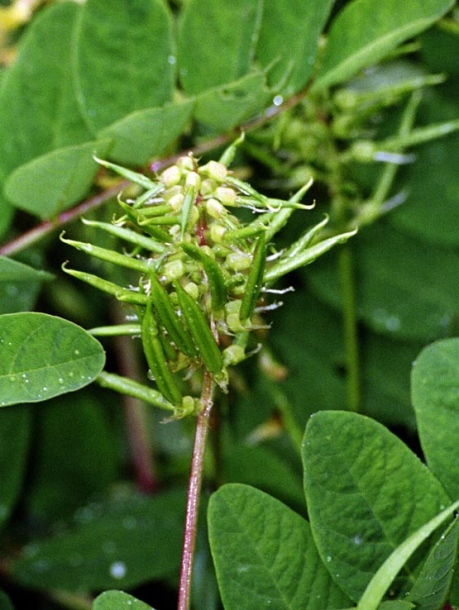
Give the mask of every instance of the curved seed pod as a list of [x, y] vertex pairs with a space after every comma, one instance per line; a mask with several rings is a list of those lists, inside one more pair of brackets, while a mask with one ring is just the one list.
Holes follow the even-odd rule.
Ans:
[[248, 276], [244, 294], [242, 300], [240, 311], [240, 319], [243, 324], [251, 315], [255, 307], [262, 288], [266, 262], [266, 240], [263, 232], [258, 239], [255, 249], [251, 269]]
[[171, 301], [167, 292], [155, 276], [151, 274], [150, 279], [150, 295], [151, 299], [161, 323], [169, 334], [170, 337], [180, 351], [184, 354], [195, 359], [198, 355], [197, 349], [192, 339], [178, 317], [177, 313]]
[[203, 363], [210, 372], [216, 375], [221, 372], [223, 365], [223, 360], [222, 355], [204, 315], [198, 304], [192, 298], [178, 283], [174, 283], [174, 285], [183, 317], [187, 324], [192, 337], [199, 350], [201, 359]]
[[128, 256], [128, 255], [119, 253], [119, 252], [95, 246], [91, 244], [67, 239], [61, 234], [60, 239], [62, 242], [72, 246], [78, 250], [82, 251], [96, 258], [144, 273], [148, 273], [151, 269], [151, 265], [144, 260]]
[[211, 307], [214, 312], [220, 311], [224, 306], [227, 300], [227, 290], [224, 277], [219, 265], [216, 261], [205, 253], [203, 249], [193, 244], [182, 243], [183, 250], [192, 258], [201, 262], [209, 282], [211, 293]]
[[118, 226], [110, 223], [106, 223], [98, 221], [88, 220], [83, 218], [82, 220], [85, 225], [91, 226], [102, 230], [132, 244], [153, 252], [162, 253], [167, 249], [161, 244], [148, 237], [127, 228]]
[[75, 277], [100, 290], [114, 296], [119, 300], [123, 302], [128, 302], [137, 305], [145, 305], [148, 301], [147, 295], [124, 288], [117, 285], [92, 274], [71, 269], [69, 269], [64, 263], [62, 266], [63, 271], [74, 277]]
[[[113, 171], [119, 175], [136, 184], [146, 189], [150, 190], [158, 187], [158, 183], [154, 182], [144, 175], [120, 166], [98, 158], [94, 156], [94, 160], [101, 165]], [[164, 190], [164, 185], [160, 185], [162, 188], [157, 191]]]
[[148, 304], [142, 321], [141, 330], [142, 343], [147, 362], [158, 388], [165, 398], [178, 407], [182, 402], [182, 395], [176, 384], [173, 376], [168, 366], [159, 334], [158, 327], [150, 304]]
[[183, 240], [190, 216], [192, 207], [195, 201], [201, 182], [200, 175], [194, 172], [189, 172], [186, 178], [185, 190], [185, 197], [181, 211], [180, 217], [181, 233], [181, 240]]

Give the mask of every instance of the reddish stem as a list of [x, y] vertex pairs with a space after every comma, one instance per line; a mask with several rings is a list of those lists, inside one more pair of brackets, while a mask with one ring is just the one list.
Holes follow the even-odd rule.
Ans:
[[195, 436], [188, 489], [186, 515], [182, 554], [182, 559], [179, 588], [178, 610], [190, 610], [192, 572], [197, 530], [199, 504], [203, 473], [205, 452], [211, 411], [213, 404], [213, 383], [211, 374], [206, 371], [204, 375], [201, 399], [201, 410], [197, 417]]

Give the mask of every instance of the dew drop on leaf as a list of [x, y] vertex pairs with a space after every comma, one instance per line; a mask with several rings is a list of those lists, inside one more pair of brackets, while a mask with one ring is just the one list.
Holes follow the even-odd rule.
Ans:
[[125, 563], [120, 561], [117, 561], [110, 565], [110, 574], [113, 578], [118, 579], [122, 579], [126, 574], [127, 569]]

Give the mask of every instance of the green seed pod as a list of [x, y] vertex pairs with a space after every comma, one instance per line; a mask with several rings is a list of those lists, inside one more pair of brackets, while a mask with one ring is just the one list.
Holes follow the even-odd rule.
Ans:
[[111, 170], [125, 178], [130, 181], [148, 190], [153, 189], [158, 187], [157, 183], [152, 181], [146, 176], [128, 169], [95, 157], [94, 156], [94, 160], [101, 165]]
[[190, 335], [181, 322], [167, 292], [155, 276], [151, 274], [150, 279], [150, 296], [160, 321], [179, 350], [189, 357], [194, 358], [198, 357], [198, 352]]
[[248, 276], [240, 311], [240, 320], [243, 323], [251, 316], [258, 300], [262, 288], [266, 262], [266, 246], [264, 233], [262, 233], [258, 239], [254, 253], [252, 266]]
[[181, 211], [180, 218], [180, 224], [181, 228], [180, 239], [183, 240], [185, 235], [186, 229], [188, 225], [189, 220], [192, 207], [195, 201], [197, 191], [194, 186], [189, 186], [186, 192], [185, 197]]
[[148, 304], [142, 321], [141, 334], [143, 347], [148, 365], [157, 385], [159, 390], [164, 396], [168, 400], [176, 406], [182, 405], [182, 395], [168, 366], [159, 334], [158, 327], [150, 304]]
[[67, 268], [64, 263], [62, 266], [63, 271], [72, 276], [77, 278], [94, 287], [115, 297], [120, 301], [127, 302], [137, 305], [144, 305], [147, 303], [148, 299], [147, 295], [124, 288], [117, 285], [92, 274]]
[[178, 283], [174, 283], [179, 305], [182, 313], [183, 318], [187, 325], [191, 335], [195, 343], [199, 350], [202, 361], [206, 368], [215, 375], [221, 372], [223, 365], [222, 355], [206, 319], [204, 314], [199, 306], [193, 299]]
[[98, 228], [123, 240], [151, 252], [162, 253], [165, 251], [165, 246], [148, 237], [127, 228], [118, 226], [113, 224], [89, 220], [83, 218], [82, 221], [86, 225]]
[[65, 239], [61, 233], [60, 240], [65, 243], [96, 258], [121, 266], [139, 271], [143, 273], [148, 273], [151, 268], [150, 264], [144, 260], [128, 256], [128, 255], [119, 253], [119, 252], [103, 248], [87, 243]]
[[225, 279], [218, 263], [203, 251], [205, 250], [193, 244], [182, 243], [182, 247], [186, 254], [202, 263], [206, 275], [209, 283], [211, 294], [211, 306], [213, 311], [217, 312], [224, 308], [227, 298], [227, 291], [225, 283]]

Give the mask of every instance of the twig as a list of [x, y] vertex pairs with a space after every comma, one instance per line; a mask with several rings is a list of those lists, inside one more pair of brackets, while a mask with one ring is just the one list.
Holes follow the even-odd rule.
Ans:
[[197, 417], [197, 421], [189, 481], [184, 535], [179, 589], [178, 610], [190, 610], [192, 572], [197, 530], [199, 503], [204, 465], [204, 459], [211, 411], [213, 404], [213, 390], [214, 386], [211, 374], [206, 371], [203, 378], [203, 385], [201, 397], [202, 408]]

